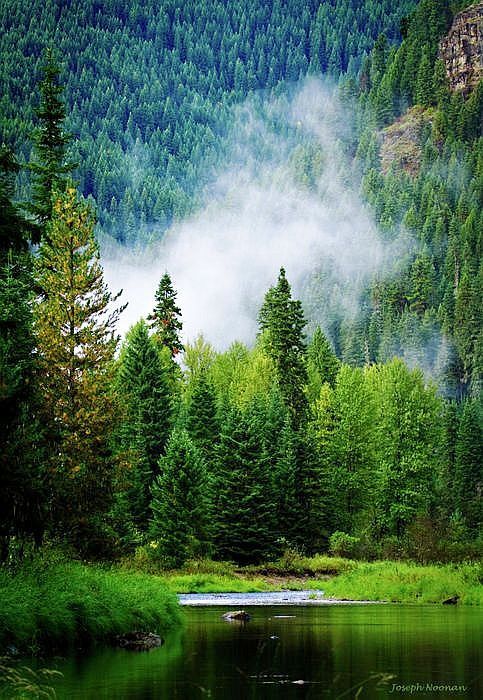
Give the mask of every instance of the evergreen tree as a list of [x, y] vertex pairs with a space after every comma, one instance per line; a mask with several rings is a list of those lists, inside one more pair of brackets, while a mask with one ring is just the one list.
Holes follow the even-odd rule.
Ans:
[[129, 332], [121, 352], [116, 385], [124, 411], [125, 417], [118, 430], [118, 449], [132, 453], [133, 462], [129, 480], [131, 484], [127, 494], [128, 508], [134, 523], [140, 530], [146, 531], [150, 515], [149, 508], [151, 498], [150, 487], [158, 471], [158, 463], [168, 440], [172, 425], [172, 399], [168, 372], [161, 361], [153, 340], [149, 335], [146, 323], [142, 319]]
[[46, 224], [52, 216], [53, 198], [54, 191], [62, 189], [66, 182], [66, 176], [74, 169], [74, 164], [66, 161], [66, 148], [71, 139], [63, 129], [66, 114], [63, 99], [63, 87], [59, 82], [60, 70], [50, 47], [46, 52], [43, 68], [43, 78], [40, 84], [40, 104], [36, 111], [40, 124], [34, 135], [34, 148], [36, 160], [30, 163], [30, 168], [34, 175], [33, 200], [30, 210], [35, 216], [40, 226], [38, 230], [38, 238], [44, 232]]
[[184, 348], [180, 340], [179, 335], [182, 329], [182, 323], [180, 319], [181, 311], [176, 304], [176, 293], [173, 288], [169, 274], [166, 272], [161, 279], [155, 296], [156, 304], [152, 314], [148, 315], [148, 320], [152, 322], [150, 325], [154, 332], [157, 342], [168, 349], [173, 357], [184, 350]]
[[226, 406], [222, 418], [220, 440], [217, 450], [215, 547], [218, 557], [243, 564], [265, 560], [273, 553], [276, 536], [275, 522], [276, 508], [273, 496], [272, 481], [268, 468], [269, 462], [260, 428], [257, 402], [255, 401], [243, 412], [234, 407]]
[[34, 235], [34, 225], [24, 218], [13, 201], [15, 185], [15, 176], [20, 172], [20, 167], [11, 150], [4, 145], [0, 145], [0, 264], [5, 263], [9, 251], [18, 252], [26, 249], [28, 240]]
[[319, 326], [317, 327], [307, 350], [307, 363], [308, 385], [309, 401], [315, 400], [318, 397], [322, 384], [327, 381], [333, 387], [339, 368], [339, 362], [334, 353], [326, 337]]
[[304, 390], [307, 380], [307, 375], [305, 362], [306, 352], [303, 330], [306, 324], [300, 300], [292, 300], [290, 286], [286, 278], [285, 270], [281, 267], [277, 284], [269, 289], [259, 314], [259, 326], [262, 334], [265, 350], [274, 363], [276, 370], [277, 380], [283, 397], [291, 413], [295, 425], [299, 425], [306, 415], [307, 402]]
[[43, 468], [42, 430], [37, 419], [37, 406], [34, 379], [34, 341], [32, 333], [32, 301], [31, 280], [22, 257], [11, 255], [8, 261], [0, 267], [0, 562], [7, 557], [11, 538], [21, 539], [26, 536], [33, 536], [38, 545], [41, 540], [44, 528], [45, 510], [45, 495], [43, 487], [45, 472]]
[[69, 185], [64, 193], [55, 197], [52, 214], [36, 265], [36, 279], [42, 295], [35, 307], [35, 332], [38, 349], [38, 382], [43, 401], [42, 416], [50, 447], [49, 470], [53, 495], [52, 528], [70, 538], [78, 548], [88, 548], [109, 507], [113, 472], [110, 437], [116, 413], [110, 390], [114, 354], [117, 344], [115, 329], [120, 309], [110, 310], [117, 296], [113, 297], [104, 283], [98, 247], [93, 234], [94, 222], [91, 212], [78, 198], [74, 187]]
[[207, 465], [210, 466], [213, 459], [214, 450], [218, 440], [219, 432], [219, 426], [217, 414], [216, 397], [214, 389], [206, 377], [206, 373], [204, 372], [194, 380], [194, 386], [187, 406], [186, 427], [190, 436], [199, 449], [204, 458]]
[[175, 428], [169, 440], [165, 455], [159, 462], [159, 474], [151, 488], [152, 495], [151, 508], [153, 515], [151, 525], [151, 534], [158, 542], [158, 555], [170, 566], [179, 566], [190, 557], [205, 556], [210, 552], [210, 512], [207, 473], [199, 452], [184, 429]]
[[469, 532], [472, 536], [479, 536], [483, 522], [483, 471], [481, 447], [482, 443], [482, 429], [483, 425], [481, 399], [470, 399], [465, 402], [458, 429], [455, 451], [454, 481], [451, 486], [455, 493], [456, 507], [462, 514]]

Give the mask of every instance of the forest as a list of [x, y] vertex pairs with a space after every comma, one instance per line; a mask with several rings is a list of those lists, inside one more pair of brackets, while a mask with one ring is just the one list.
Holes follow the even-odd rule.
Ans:
[[[412, 2], [307, 2], [302, 13], [298, 2], [131, 3], [83, 1], [70, 5], [49, 1], [0, 3], [2, 69], [0, 185], [0, 559], [5, 570], [39, 550], [58, 547], [70, 560], [131, 562], [144, 569], [172, 570], [194, 560], [228, 561], [243, 566], [272, 561], [291, 552], [302, 557], [324, 553], [366, 561], [464, 562], [481, 557], [482, 495], [481, 445], [483, 140], [481, 135], [482, 83], [465, 96], [450, 90], [438, 47], [456, 12], [469, 4], [435, 0]], [[315, 277], [313, 298], [303, 304], [294, 294], [284, 266], [268, 288], [257, 312], [258, 333], [249, 345], [238, 341], [220, 351], [202, 337], [185, 339], [175, 279], [162, 274], [149, 315], [135, 323], [123, 339], [116, 330], [125, 302], [104, 280], [98, 239], [113, 233], [122, 243], [146, 241], [195, 210], [211, 165], [223, 158], [223, 132], [232, 106], [254, 91], [280, 95], [304, 75], [330, 73], [337, 82], [341, 101], [354, 109], [356, 125], [341, 145], [384, 241], [392, 241], [403, 227], [416, 242], [396, 277], [374, 277], [363, 291], [355, 318], [334, 313], [323, 328], [309, 316], [320, 301]], [[418, 119], [421, 145], [414, 170], [382, 162], [381, 144], [396, 121]], [[435, 335], [444, 347], [434, 379], [403, 360], [409, 348], [417, 358]], [[324, 154], [312, 142], [299, 152], [299, 172], [308, 189]]]

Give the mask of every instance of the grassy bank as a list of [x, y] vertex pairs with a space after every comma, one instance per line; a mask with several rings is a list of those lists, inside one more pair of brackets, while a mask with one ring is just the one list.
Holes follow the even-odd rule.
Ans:
[[410, 603], [441, 603], [452, 596], [459, 595], [459, 603], [465, 605], [483, 605], [483, 566], [477, 563], [438, 565], [417, 565], [412, 563], [383, 561], [371, 563], [358, 563], [356, 567], [324, 583], [323, 590], [328, 597], [358, 600], [371, 600]]
[[35, 648], [108, 639], [115, 635], [138, 629], [157, 632], [163, 634], [180, 622], [180, 612], [175, 595], [164, 587], [156, 577], [143, 574], [109, 570], [77, 562], [59, 563], [37, 561], [26, 564], [14, 574], [0, 568], [0, 651], [11, 645], [21, 649]]
[[408, 603], [439, 603], [455, 595], [459, 596], [459, 603], [465, 605], [483, 605], [483, 567], [476, 563], [433, 565], [421, 565], [405, 562], [382, 561], [369, 563], [322, 555], [312, 557], [286, 556], [267, 564], [237, 568], [230, 563], [205, 560], [187, 562], [183, 569], [169, 572], [150, 569], [168, 589], [176, 593], [215, 593], [230, 592], [237, 593], [282, 590], [319, 589], [324, 591], [327, 597], [357, 600], [371, 600]]

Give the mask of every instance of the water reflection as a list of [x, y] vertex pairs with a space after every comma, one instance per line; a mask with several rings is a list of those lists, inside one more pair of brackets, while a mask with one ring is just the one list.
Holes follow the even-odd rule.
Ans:
[[[146, 654], [108, 649], [99, 650], [56, 663], [65, 676], [56, 686], [57, 696], [63, 698], [140, 700], [213, 698], [217, 700], [249, 700], [339, 698], [433, 697], [444, 698], [482, 698], [483, 690], [478, 675], [482, 666], [483, 632], [483, 612], [475, 609], [386, 605], [388, 606], [260, 607], [250, 609], [253, 618], [246, 624], [228, 623], [221, 619], [224, 608], [187, 608], [185, 629], [169, 635], [163, 647]], [[439, 690], [403, 691], [397, 689], [415, 684], [436, 686]], [[440, 690], [444, 684], [469, 686], [464, 693]]]

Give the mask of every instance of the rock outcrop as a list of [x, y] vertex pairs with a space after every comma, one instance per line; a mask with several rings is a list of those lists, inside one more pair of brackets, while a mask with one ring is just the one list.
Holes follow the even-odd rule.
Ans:
[[458, 13], [455, 17], [449, 33], [440, 41], [439, 54], [444, 62], [451, 90], [460, 92], [465, 96], [475, 87], [483, 76], [483, 2], [479, 2]]
[[393, 124], [381, 131], [381, 148], [380, 152], [382, 173], [386, 174], [393, 165], [412, 176], [417, 176], [420, 167], [422, 150], [421, 145], [424, 128], [432, 123], [433, 111], [417, 106], [410, 109]]

